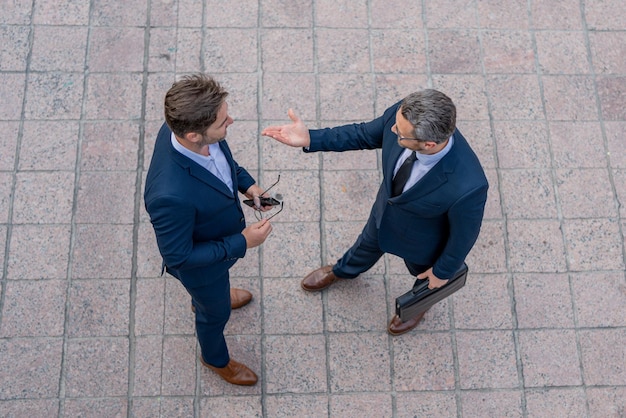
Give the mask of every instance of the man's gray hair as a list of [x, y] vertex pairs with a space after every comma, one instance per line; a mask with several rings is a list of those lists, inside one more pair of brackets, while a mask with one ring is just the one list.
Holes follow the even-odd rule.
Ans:
[[443, 93], [433, 89], [427, 89], [410, 94], [404, 98], [400, 106], [401, 114], [413, 125], [415, 138], [422, 141], [431, 141], [439, 144], [448, 140], [455, 130], [456, 126], [456, 107], [450, 98]]

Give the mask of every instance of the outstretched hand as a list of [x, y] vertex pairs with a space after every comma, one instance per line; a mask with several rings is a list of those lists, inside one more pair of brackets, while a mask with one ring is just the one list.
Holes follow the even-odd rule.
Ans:
[[270, 137], [284, 144], [294, 147], [308, 147], [310, 144], [310, 138], [308, 129], [299, 117], [298, 118], [293, 110], [289, 108], [288, 115], [293, 123], [285, 125], [275, 126], [269, 126], [262, 131], [262, 135]]

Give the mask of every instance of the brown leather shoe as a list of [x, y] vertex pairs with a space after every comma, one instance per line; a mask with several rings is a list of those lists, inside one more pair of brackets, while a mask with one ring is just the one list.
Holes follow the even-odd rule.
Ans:
[[328, 265], [319, 268], [313, 271], [306, 276], [302, 281], [301, 286], [304, 290], [313, 292], [314, 291], [319, 291], [326, 288], [330, 286], [339, 279], [332, 271], [333, 265]]
[[249, 291], [242, 289], [235, 288], [231, 288], [230, 291], [231, 305], [231, 309], [237, 309], [242, 307], [248, 304], [252, 299], [252, 295]]
[[225, 367], [219, 368], [212, 366], [207, 363], [200, 356], [201, 363], [206, 367], [214, 371], [227, 382], [237, 385], [250, 386], [256, 384], [258, 379], [256, 374], [246, 366], [232, 359], [229, 362]]
[[416, 327], [423, 318], [426, 312], [424, 312], [411, 319], [403, 323], [398, 315], [395, 315], [391, 321], [388, 326], [388, 333], [395, 336], [403, 334], [411, 330]]
[[[230, 291], [231, 305], [231, 309], [237, 309], [246, 305], [251, 301], [253, 296], [249, 291], [242, 289], [235, 288], [231, 288]], [[191, 307], [192, 313], [196, 311], [195, 307], [192, 303]]]

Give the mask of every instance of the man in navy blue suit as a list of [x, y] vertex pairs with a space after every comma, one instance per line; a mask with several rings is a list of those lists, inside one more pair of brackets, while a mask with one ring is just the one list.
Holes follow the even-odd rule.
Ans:
[[[317, 291], [327, 288], [340, 279], [352, 279], [371, 268], [386, 251], [403, 258], [410, 273], [418, 279], [428, 279], [430, 289], [443, 286], [460, 268], [479, 235], [487, 195], [488, 183], [478, 159], [463, 136], [456, 128], [456, 107], [450, 98], [439, 91], [428, 89], [411, 94], [385, 111], [383, 115], [369, 122], [310, 131], [290, 108], [289, 113], [292, 124], [267, 127], [262, 133], [290, 146], [303, 147], [305, 152], [326, 151], [340, 151], [382, 148], [383, 179], [366, 225], [355, 243], [335, 264], [322, 267], [308, 274], [300, 284], [305, 291]], [[416, 317], [404, 322], [396, 315], [388, 325], [388, 332], [393, 335], [400, 335], [416, 327], [425, 314], [421, 313]]]
[[[163, 267], [182, 283], [192, 298], [197, 335], [201, 349], [201, 362], [231, 384], [252, 385], [257, 382], [257, 375], [246, 366], [230, 358], [223, 332], [232, 310], [250, 303], [252, 296], [247, 290], [230, 288], [229, 269], [238, 259], [243, 258], [247, 250], [263, 243], [273, 229], [268, 219], [246, 226], [237, 191], [258, 203], [264, 192], [245, 169], [236, 163], [225, 140], [227, 129], [234, 121], [228, 114], [227, 92], [213, 79], [201, 73], [185, 77], [175, 83], [166, 94], [164, 104], [165, 123], [159, 132], [147, 176], [144, 196], [145, 204], [155, 231], [158, 247], [163, 259]], [[271, 208], [257, 206], [263, 211]]]

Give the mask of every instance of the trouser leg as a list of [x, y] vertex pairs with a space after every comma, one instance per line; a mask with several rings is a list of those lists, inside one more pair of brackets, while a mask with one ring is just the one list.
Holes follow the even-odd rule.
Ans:
[[[414, 277], [424, 272], [430, 268], [430, 266], [426, 266], [413, 263], [410, 262], [406, 260], [404, 260], [404, 262], [410, 273], [410, 274]], [[415, 280], [414, 287], [417, 283], [417, 279]]]
[[333, 272], [337, 277], [351, 279], [368, 270], [381, 258], [384, 253], [379, 247], [378, 238], [378, 231], [376, 227], [375, 221], [371, 215], [361, 233], [353, 245], [337, 262], [333, 268]]

